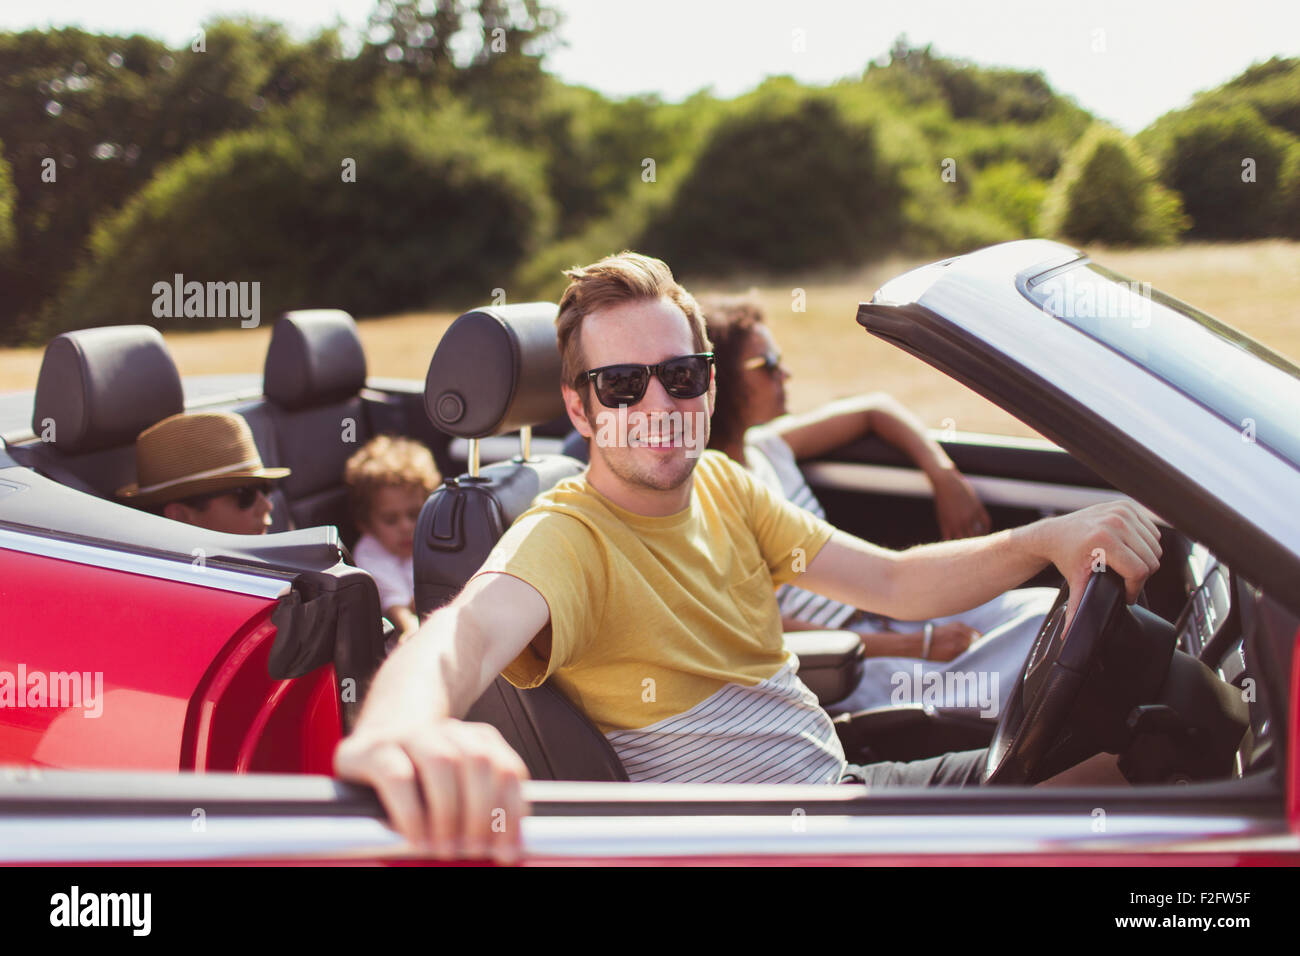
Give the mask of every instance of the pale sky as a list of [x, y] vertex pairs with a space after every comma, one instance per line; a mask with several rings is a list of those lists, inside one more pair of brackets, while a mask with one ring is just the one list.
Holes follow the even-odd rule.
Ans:
[[[706, 86], [726, 98], [753, 88], [766, 76], [787, 73], [809, 83], [822, 84], [859, 73], [870, 60], [882, 57], [901, 32], [915, 45], [931, 43], [938, 52], [980, 63], [1042, 70], [1055, 90], [1073, 96], [1083, 107], [1133, 133], [1190, 99], [1194, 92], [1216, 86], [1255, 61], [1300, 54], [1300, 1], [1276, 0], [954, 0], [550, 0], [566, 19], [560, 34], [565, 43], [548, 58], [549, 69], [567, 81], [587, 85], [613, 96], [652, 92], [674, 101]], [[100, 32], [147, 33], [175, 45], [188, 42], [200, 24], [214, 15], [249, 12], [285, 23], [300, 37], [337, 21], [354, 28], [364, 25], [374, 0], [68, 0], [0, 0], [0, 30], [75, 25]]]

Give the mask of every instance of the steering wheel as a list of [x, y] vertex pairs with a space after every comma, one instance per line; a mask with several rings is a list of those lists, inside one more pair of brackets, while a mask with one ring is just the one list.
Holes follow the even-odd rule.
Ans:
[[1115, 571], [1094, 572], [1088, 581], [1068, 630], [1064, 625], [1069, 587], [1063, 585], [1037, 636], [1004, 709], [988, 751], [982, 779], [983, 784], [1030, 784], [1045, 779], [1064, 767], [1049, 767], [1045, 758], [1071, 729], [1066, 723], [1087, 727], [1090, 715], [1076, 712], [1086, 679], [1111, 630], [1122, 622], [1124, 615], [1115, 612], [1124, 607], [1125, 583]]

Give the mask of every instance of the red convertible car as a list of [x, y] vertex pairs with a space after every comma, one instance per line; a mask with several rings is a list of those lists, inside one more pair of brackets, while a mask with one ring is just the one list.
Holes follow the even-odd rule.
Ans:
[[[461, 317], [440, 340], [425, 383], [371, 377], [352, 319], [336, 311], [290, 313], [276, 325], [262, 375], [181, 380], [159, 333], [142, 325], [61, 334], [48, 345], [35, 392], [0, 397], [0, 766], [0, 862], [358, 861], [409, 858], [371, 791], [330, 779], [332, 749], [351, 725], [385, 648], [375, 582], [352, 564], [343, 464], [361, 441], [384, 432], [423, 440], [449, 479], [426, 501], [416, 538], [417, 606], [424, 612], [448, 601], [536, 493], [583, 467], [566, 450], [551, 303], [480, 308]], [[859, 306], [856, 324], [940, 369], [1026, 422], [1050, 441], [957, 433], [941, 441], [1002, 528], [1121, 496], [1142, 503], [1163, 521], [1163, 564], [1131, 608], [1109, 574], [1094, 574], [1071, 628], [1049, 613], [1008, 705], [994, 721], [933, 707], [905, 706], [869, 712], [838, 723], [850, 758], [905, 759], [988, 745], [985, 788], [870, 793], [861, 787], [630, 784], [611, 749], [580, 713], [553, 690], [520, 692], [498, 680], [471, 713], [496, 725], [530, 765], [533, 814], [524, 824], [525, 862], [764, 862], [1217, 864], [1300, 863], [1300, 432], [1300, 368], [1198, 310], [1116, 275], [1069, 246], [1028, 239], [912, 270]], [[231, 409], [247, 418], [265, 463], [293, 469], [276, 490], [276, 528], [265, 537], [224, 536], [117, 504], [112, 491], [134, 479], [134, 439], [145, 428], [182, 409]], [[926, 480], [887, 444], [865, 439], [806, 466], [806, 476], [836, 526], [896, 548], [938, 537]], [[854, 680], [856, 638], [789, 636], [809, 685], [830, 705]], [[1031, 786], [1084, 755], [1115, 752], [1131, 786], [1056, 789]]]

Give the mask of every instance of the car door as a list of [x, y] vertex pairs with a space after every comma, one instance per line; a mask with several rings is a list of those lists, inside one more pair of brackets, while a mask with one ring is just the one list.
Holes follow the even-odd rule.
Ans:
[[71, 489], [20, 466], [0, 453], [0, 763], [61, 768], [322, 772], [329, 769], [333, 748], [359, 707], [367, 681], [383, 657], [383, 634], [376, 587], [366, 572], [345, 565], [334, 528], [318, 528], [265, 536], [228, 535], [177, 523]]
[[[966, 789], [870, 793], [862, 786], [669, 785], [533, 782], [524, 787], [533, 814], [522, 823], [523, 863], [537, 865], [1026, 865], [1294, 865], [1300, 861], [1300, 840], [1278, 811], [1278, 794], [1259, 789], [1209, 796], [1190, 787], [1168, 787], [1126, 791]], [[347, 864], [430, 860], [387, 829], [382, 808], [371, 790], [318, 776], [51, 772], [0, 775], [0, 864], [284, 863]]]

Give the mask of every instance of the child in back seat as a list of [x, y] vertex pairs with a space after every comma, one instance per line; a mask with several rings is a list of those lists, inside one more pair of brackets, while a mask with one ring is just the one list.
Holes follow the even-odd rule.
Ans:
[[371, 574], [377, 583], [382, 611], [396, 629], [397, 642], [413, 634], [419, 625], [414, 609], [414, 586], [412, 557], [415, 526], [424, 501], [441, 481], [431, 453], [423, 445], [408, 439], [381, 435], [371, 440], [348, 460], [345, 471], [353, 517], [362, 534], [353, 551], [356, 564]]

